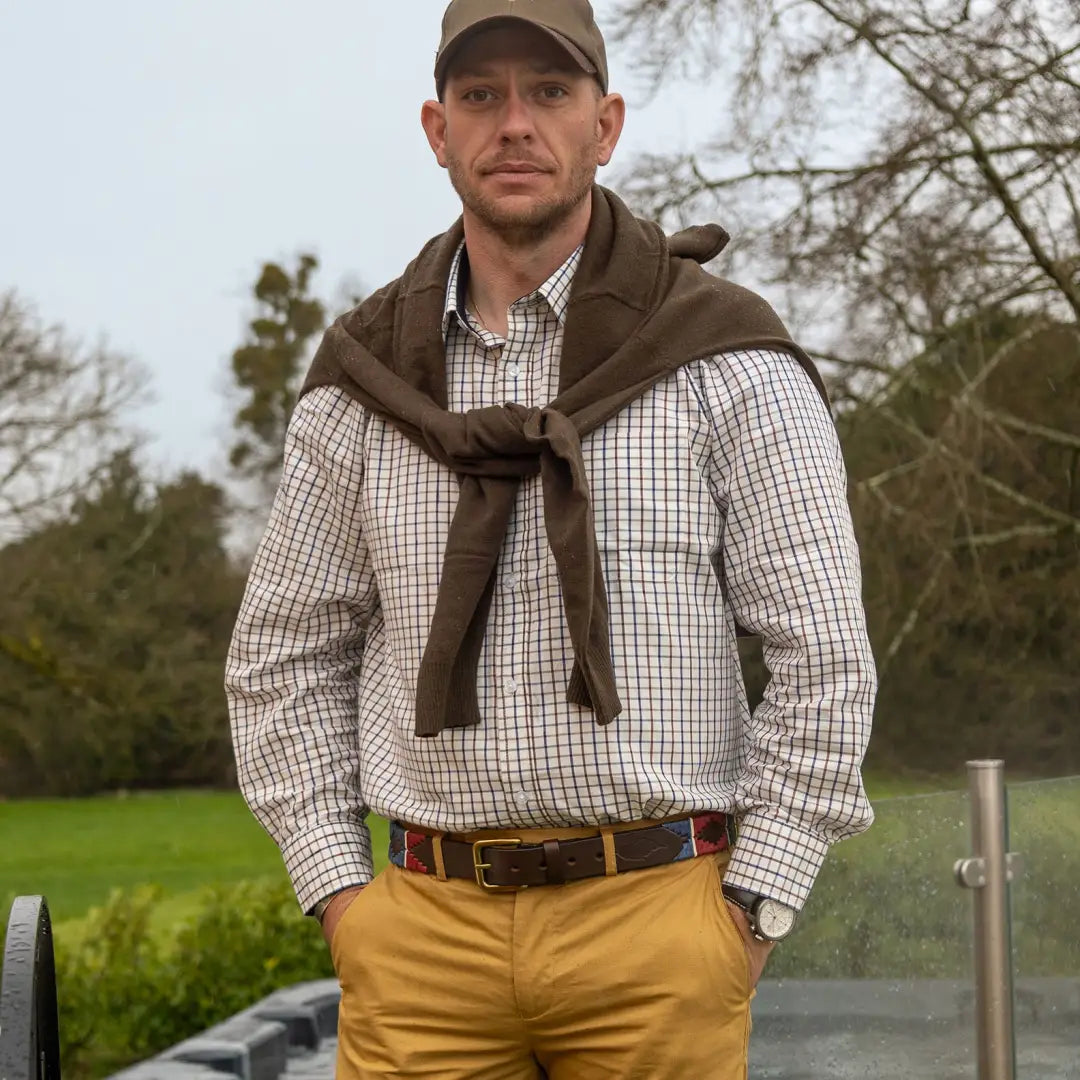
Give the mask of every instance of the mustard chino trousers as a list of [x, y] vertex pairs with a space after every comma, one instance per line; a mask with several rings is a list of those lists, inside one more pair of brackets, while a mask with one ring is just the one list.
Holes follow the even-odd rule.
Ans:
[[[388, 867], [349, 905], [335, 930], [330, 949], [341, 986], [337, 1080], [389, 1077], [458, 1080], [636, 1080], [746, 1080], [751, 990], [747, 950], [719, 889], [727, 851], [654, 868], [509, 893], [488, 893], [472, 882]], [[524, 830], [469, 834], [468, 840], [511, 834], [526, 841], [597, 834], [597, 829]]]

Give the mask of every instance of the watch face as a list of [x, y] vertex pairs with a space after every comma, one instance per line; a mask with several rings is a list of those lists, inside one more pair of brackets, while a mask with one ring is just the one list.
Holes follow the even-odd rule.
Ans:
[[794, 909], [775, 900], [766, 898], [761, 901], [757, 908], [756, 915], [759, 931], [765, 937], [771, 940], [780, 940], [788, 935], [793, 927], [796, 917]]

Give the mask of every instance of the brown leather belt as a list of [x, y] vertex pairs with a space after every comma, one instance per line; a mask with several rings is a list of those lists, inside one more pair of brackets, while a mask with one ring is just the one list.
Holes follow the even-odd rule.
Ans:
[[[447, 877], [473, 880], [484, 889], [502, 891], [541, 885], [560, 884], [607, 874], [604, 836], [550, 840], [530, 844], [512, 836], [513, 829], [507, 829], [508, 835], [469, 842], [442, 837], [440, 845], [444, 873]], [[724, 813], [710, 812], [644, 827], [609, 833], [613, 847], [616, 873], [658, 866], [733, 847], [736, 835], [734, 818]], [[435, 834], [391, 822], [390, 835], [390, 862], [400, 867], [428, 874], [438, 874]]]

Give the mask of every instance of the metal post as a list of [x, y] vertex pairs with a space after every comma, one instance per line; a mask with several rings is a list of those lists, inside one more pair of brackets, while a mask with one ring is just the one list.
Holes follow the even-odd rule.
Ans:
[[1018, 857], [1007, 852], [1007, 822], [1003, 762], [997, 759], [967, 762], [971, 808], [971, 831], [974, 857], [956, 862], [955, 871], [959, 884], [973, 890], [978, 1080], [1015, 1080], [1015, 1052], [1013, 1022], [1013, 992], [1008, 884], [1015, 869], [1019, 870]]

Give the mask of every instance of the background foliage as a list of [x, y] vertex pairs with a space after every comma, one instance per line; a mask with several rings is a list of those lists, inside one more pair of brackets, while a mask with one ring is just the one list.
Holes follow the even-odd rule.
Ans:
[[112, 789], [228, 784], [232, 774], [232, 756], [220, 687], [222, 659], [244, 580], [225, 550], [226, 500], [221, 488], [189, 473], [159, 485], [145, 482], [131, 453], [122, 452], [78, 495], [68, 513], [0, 551], [0, 791], [7, 795], [77, 795]]

